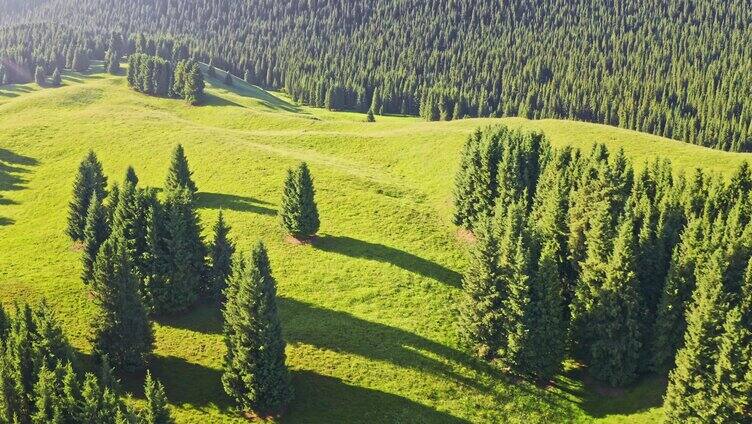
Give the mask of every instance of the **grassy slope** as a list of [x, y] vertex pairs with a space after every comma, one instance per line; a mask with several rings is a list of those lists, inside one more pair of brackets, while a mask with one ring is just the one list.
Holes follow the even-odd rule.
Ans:
[[[544, 130], [555, 145], [572, 144], [587, 148], [596, 140], [623, 147], [637, 162], [664, 153], [680, 167], [702, 166], [725, 172], [745, 156], [718, 152], [621, 129], [574, 122], [477, 119], [446, 123], [427, 123], [414, 118], [378, 117], [375, 124], [364, 123], [363, 115], [297, 107], [280, 97], [240, 83], [232, 91], [211, 83], [208, 105], [192, 108], [179, 101], [144, 96], [127, 89], [124, 78], [95, 73], [66, 75], [63, 88], [39, 90], [33, 85], [0, 88], [0, 298], [6, 304], [14, 300], [47, 298], [57, 311], [75, 346], [85, 353], [92, 307], [79, 278], [79, 256], [65, 235], [66, 209], [77, 164], [90, 147], [96, 150], [111, 181], [122, 179], [126, 166], [133, 163], [143, 185], [161, 187], [173, 145], [184, 143], [198, 185], [200, 213], [208, 229], [220, 208], [225, 211], [240, 250], [245, 254], [259, 238], [267, 242], [277, 280], [290, 366], [297, 395], [285, 422], [514, 422], [606, 420], [652, 421], [657, 415], [662, 383], [654, 378], [618, 396], [601, 397], [593, 387], [581, 384], [575, 369], [560, 378], [556, 387], [544, 390], [525, 384], [510, 384], [491, 369], [461, 353], [456, 346], [453, 311], [465, 259], [465, 247], [455, 237], [450, 221], [452, 183], [459, 151], [467, 134], [475, 128], [497, 122]], [[157, 349], [151, 370], [165, 383], [179, 422], [234, 421], [219, 381], [223, 348], [220, 319], [215, 307], [204, 306], [185, 316], [159, 320], [156, 327]], [[321, 238], [312, 246], [294, 247], [283, 242], [276, 215], [285, 168], [307, 160], [314, 173], [322, 221]], [[138, 396], [138, 377], [125, 383]]]

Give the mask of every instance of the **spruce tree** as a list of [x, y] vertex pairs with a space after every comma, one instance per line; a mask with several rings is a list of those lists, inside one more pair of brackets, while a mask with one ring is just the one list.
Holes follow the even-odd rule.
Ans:
[[717, 252], [698, 270], [697, 283], [691, 306], [687, 314], [687, 328], [684, 339], [684, 345], [676, 355], [676, 367], [669, 373], [669, 382], [664, 401], [664, 408], [667, 420], [671, 422], [684, 422], [688, 421], [709, 422], [713, 420], [716, 409], [716, 400], [712, 389], [716, 384], [715, 366], [718, 362], [719, 348], [719, 341], [722, 334], [727, 298], [723, 289], [725, 268], [722, 252]]
[[590, 368], [592, 376], [613, 386], [623, 386], [631, 383], [636, 379], [640, 362], [641, 342], [641, 323], [644, 313], [641, 302], [636, 271], [634, 220], [629, 211], [620, 228], [608, 266], [603, 286], [596, 295], [590, 322], [586, 323], [591, 327]]
[[35, 72], [35, 81], [38, 86], [42, 87], [46, 85], [46, 73], [43, 67], [41, 66], [37, 66]]
[[290, 235], [299, 239], [308, 238], [314, 235], [318, 232], [320, 224], [319, 216], [316, 204], [314, 198], [315, 192], [311, 175], [306, 163], [305, 162], [300, 164], [296, 170], [289, 169], [286, 178], [281, 205], [281, 219], [283, 229]]
[[101, 356], [106, 355], [115, 367], [129, 372], [143, 369], [153, 349], [154, 339], [150, 322], [138, 291], [138, 283], [132, 272], [132, 261], [128, 254], [125, 238], [121, 231], [113, 228], [113, 234], [101, 247], [96, 259], [94, 270], [93, 286], [95, 293], [95, 301], [98, 307], [93, 322], [93, 333], [91, 338], [94, 353]]
[[499, 276], [498, 261], [498, 253], [499, 243], [494, 232], [491, 227], [490, 218], [480, 220], [476, 229], [476, 242], [472, 250], [470, 262], [464, 275], [462, 284], [463, 293], [459, 306], [459, 338], [464, 346], [476, 356], [486, 359], [494, 358], [499, 348], [500, 342], [500, 326], [502, 297], [497, 286]]
[[64, 424], [63, 403], [59, 396], [60, 386], [59, 376], [54, 369], [48, 369], [46, 364], [42, 364], [38, 374], [38, 379], [34, 387], [35, 411], [31, 418], [32, 424]]
[[562, 285], [559, 270], [559, 244], [552, 240], [547, 240], [543, 246], [538, 262], [537, 269], [531, 289], [531, 301], [529, 310], [527, 346], [526, 359], [522, 370], [544, 381], [548, 381], [560, 370], [565, 356], [566, 334], [566, 329], [565, 315], [563, 311], [564, 301], [562, 294]]
[[521, 202], [514, 202], [506, 211], [497, 214], [496, 219], [499, 223], [497, 227], [500, 235], [499, 254], [499, 276], [497, 280], [497, 290], [502, 298], [500, 312], [502, 316], [500, 323], [501, 337], [498, 355], [516, 372], [526, 374], [532, 371], [528, 367], [534, 354], [531, 350], [534, 344], [528, 337], [532, 322], [531, 292], [532, 256], [529, 233], [526, 220], [525, 205]]
[[184, 188], [189, 190], [192, 196], [197, 192], [197, 188], [191, 177], [193, 173], [191, 171], [182, 145], [178, 144], [173, 151], [170, 166], [165, 184], [165, 191], [169, 192], [177, 189]]
[[285, 363], [285, 342], [282, 337], [282, 329], [277, 310], [276, 291], [276, 283], [272, 276], [267, 252], [263, 244], [259, 243], [254, 249], [249, 263], [238, 265], [227, 289], [227, 300], [223, 312], [225, 322], [224, 327], [224, 338], [227, 349], [224, 359], [224, 367], [222, 381], [225, 391], [236, 403], [241, 410], [255, 412], [264, 415], [280, 412], [290, 401], [293, 395], [288, 372]]
[[87, 156], [81, 163], [74, 183], [73, 194], [73, 198], [69, 204], [68, 235], [75, 241], [83, 241], [87, 214], [92, 195], [96, 194], [97, 198], [101, 200], [106, 197], [107, 178], [104, 176], [102, 166], [93, 151], [90, 151]]
[[656, 371], [664, 371], [673, 368], [677, 350], [682, 346], [686, 327], [686, 313], [689, 308], [696, 282], [696, 268], [705, 259], [704, 244], [704, 227], [702, 219], [693, 219], [685, 229], [681, 237], [681, 242], [675, 249], [673, 254], [670, 267], [659, 303], [653, 332], [654, 338], [652, 349], [653, 357], [652, 361], [653, 367]]
[[602, 201], [597, 204], [590, 220], [590, 226], [586, 233], [587, 246], [586, 259], [582, 264], [579, 278], [575, 285], [571, 308], [571, 320], [570, 337], [576, 355], [587, 357], [589, 353], [589, 348], [593, 337], [591, 324], [594, 310], [599, 293], [606, 280], [609, 260], [612, 251], [613, 231], [611, 225], [611, 218], [608, 202]]
[[154, 305], [157, 312], [168, 314], [183, 311], [195, 303], [199, 293], [203, 289], [202, 280], [206, 274], [204, 267], [204, 260], [206, 256], [206, 248], [203, 243], [199, 219], [193, 207], [191, 194], [185, 187], [168, 193], [168, 197], [165, 204], [165, 230], [166, 237], [165, 254], [167, 262], [166, 267], [166, 273], [163, 290], [159, 293], [152, 293]]
[[107, 211], [100, 200], [94, 192], [89, 206], [84, 233], [82, 262], [83, 264], [82, 279], [85, 284], [89, 284], [93, 275], [93, 268], [97, 253], [102, 243], [106, 240], [109, 235], [109, 226], [107, 220]]
[[170, 413], [163, 385], [158, 381], [153, 379], [150, 372], [147, 371], [144, 388], [146, 403], [146, 407], [141, 415], [141, 424], [172, 424], [174, 421]]
[[376, 121], [374, 115], [373, 110], [369, 109], [367, 113], [366, 121], [370, 123], [374, 122]]
[[225, 85], [229, 86], [233, 86], [233, 78], [229, 70], [225, 73], [225, 76], [223, 82]]
[[736, 304], [726, 317], [719, 349], [718, 361], [715, 366], [715, 378], [713, 392], [717, 408], [714, 414], [714, 420], [718, 422], [739, 423], [748, 423], [752, 421], [752, 262], [750, 260]]
[[51, 83], [53, 87], [60, 87], [62, 84], [62, 79], [60, 69], [56, 67], [54, 71], [53, 71]]
[[230, 228], [225, 222], [222, 212], [220, 211], [217, 221], [214, 226], [213, 231], [213, 242], [209, 254], [210, 267], [207, 282], [206, 294], [209, 300], [220, 300], [227, 285], [227, 281], [232, 271], [232, 259], [235, 249], [234, 244], [228, 239], [228, 235]]

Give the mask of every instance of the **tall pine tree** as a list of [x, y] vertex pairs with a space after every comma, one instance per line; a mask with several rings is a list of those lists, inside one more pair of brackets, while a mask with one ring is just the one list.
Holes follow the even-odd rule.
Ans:
[[84, 237], [84, 232], [89, 205], [94, 193], [99, 200], [103, 200], [106, 196], [107, 179], [104, 175], [102, 165], [97, 158], [93, 151], [89, 151], [88, 155], [81, 163], [74, 183], [73, 198], [69, 204], [68, 235], [75, 241], [81, 241]]
[[311, 175], [306, 163], [301, 163], [296, 170], [289, 169], [286, 177], [281, 205], [281, 220], [283, 229], [290, 235], [296, 238], [302, 239], [311, 237], [317, 233], [319, 229], [320, 223], [318, 211], [314, 198], [315, 192]]
[[143, 369], [153, 350], [154, 338], [148, 318], [138, 290], [138, 282], [132, 272], [132, 263], [121, 228], [114, 229], [111, 236], [101, 247], [96, 259], [94, 270], [93, 286], [95, 293], [95, 301], [98, 307], [92, 323], [93, 327], [92, 341], [94, 353], [98, 355], [106, 355], [115, 367], [127, 371], [133, 371]]
[[109, 225], [107, 221], [107, 212], [101, 201], [94, 192], [88, 210], [84, 234], [82, 260], [83, 264], [82, 279], [85, 284], [89, 284], [92, 278], [95, 259], [101, 245], [106, 240], [109, 235]]
[[288, 371], [285, 364], [285, 342], [282, 337], [282, 330], [277, 308], [276, 291], [276, 284], [271, 274], [271, 269], [267, 253], [263, 244], [259, 243], [254, 249], [249, 263], [240, 264], [236, 269], [227, 291], [227, 300], [223, 312], [225, 321], [224, 336], [227, 351], [225, 355], [222, 381], [225, 391], [237, 404], [241, 410], [258, 413], [264, 415], [281, 412], [293, 396]]
[[631, 383], [637, 379], [641, 348], [641, 324], [644, 313], [639, 294], [639, 287], [636, 273], [635, 236], [634, 219], [629, 211], [620, 227], [606, 273], [606, 278], [602, 288], [597, 291], [590, 320], [587, 324], [591, 327], [590, 363], [589, 367], [593, 376], [614, 386], [623, 386]]
[[170, 166], [165, 184], [165, 191], [169, 192], [177, 189], [184, 188], [190, 191], [191, 195], [194, 195], [197, 191], [196, 185], [192, 179], [192, 172], [189, 167], [188, 161], [185, 155], [185, 152], [182, 145], [178, 144], [173, 151]]
[[684, 338], [684, 345], [678, 352], [676, 358], [676, 367], [669, 373], [669, 382], [664, 401], [664, 408], [668, 422], [685, 422], [694, 420], [698, 422], [713, 422], [716, 409], [716, 401], [712, 388], [715, 384], [715, 367], [718, 362], [719, 343], [723, 330], [727, 300], [724, 290], [724, 275], [726, 267], [722, 252], [717, 252], [698, 270], [697, 283], [691, 306], [687, 313], [687, 328]]
[[220, 300], [227, 285], [227, 281], [232, 271], [232, 257], [235, 250], [235, 246], [228, 238], [230, 228], [225, 221], [221, 210], [214, 226], [213, 231], [213, 240], [209, 255], [210, 266], [207, 281], [206, 294], [209, 299]]
[[475, 355], [487, 359], [491, 359], [495, 357], [500, 345], [500, 325], [502, 297], [497, 288], [499, 275], [498, 262], [498, 253], [499, 243], [495, 233], [491, 227], [490, 219], [486, 218], [478, 222], [476, 230], [476, 236], [477, 240], [472, 250], [470, 262], [463, 278], [463, 295], [459, 305], [459, 336], [463, 345]]

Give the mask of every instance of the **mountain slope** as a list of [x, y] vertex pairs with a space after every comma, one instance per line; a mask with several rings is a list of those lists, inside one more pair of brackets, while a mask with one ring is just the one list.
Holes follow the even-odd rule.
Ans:
[[[143, 185], [161, 187], [175, 143], [184, 144], [199, 190], [198, 203], [205, 228], [210, 226], [222, 208], [240, 250], [246, 254], [259, 237], [268, 244], [274, 273], [278, 280], [282, 318], [297, 398], [288, 412], [288, 422], [511, 422], [621, 420], [651, 422], [660, 412], [661, 381], [649, 380], [617, 397], [599, 396], [598, 388], [580, 382], [578, 369], [571, 368], [548, 390], [525, 383], [513, 383], [460, 351], [456, 345], [453, 309], [465, 261], [465, 244], [457, 238], [450, 222], [453, 179], [463, 140], [474, 128], [500, 122], [544, 130], [555, 146], [569, 143], [587, 149], [595, 140], [623, 148], [638, 163], [659, 154], [670, 157], [679, 168], [688, 169], [698, 165], [729, 173], [746, 155], [721, 152], [606, 126], [554, 120], [486, 119], [433, 123], [406, 117], [377, 117], [377, 123], [366, 123], [363, 114], [334, 112], [298, 106], [284, 97], [237, 81], [233, 90], [210, 80], [207, 105], [193, 108], [180, 101], [145, 96], [127, 89], [124, 78], [94, 72], [86, 75], [66, 74], [63, 88], [38, 90], [34, 85], [0, 87], [0, 252], [1, 301], [47, 298], [80, 351], [89, 352], [88, 334], [93, 307], [80, 280], [80, 256], [64, 233], [67, 209], [76, 165], [91, 147], [97, 152], [111, 181], [121, 180], [128, 164], [133, 164]], [[180, 422], [237, 421], [219, 383], [223, 347], [220, 317], [215, 309], [205, 305], [184, 316], [157, 320], [157, 350], [151, 371], [164, 382]], [[308, 162], [314, 175], [322, 221], [321, 237], [310, 247], [285, 244], [276, 215], [286, 168], [304, 160]], [[138, 393], [139, 381], [125, 381], [125, 387]]]

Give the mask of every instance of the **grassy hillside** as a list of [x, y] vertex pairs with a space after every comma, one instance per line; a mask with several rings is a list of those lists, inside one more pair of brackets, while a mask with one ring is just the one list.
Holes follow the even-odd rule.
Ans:
[[[414, 118], [378, 117], [375, 124], [364, 123], [364, 115], [297, 107], [283, 97], [240, 83], [230, 90], [215, 81], [208, 84], [208, 104], [193, 108], [180, 101], [148, 97], [127, 89], [124, 78], [96, 73], [65, 75], [63, 88], [39, 90], [35, 85], [0, 87], [0, 301], [48, 299], [75, 345], [84, 355], [91, 350], [87, 338], [93, 309], [80, 278], [80, 255], [65, 234], [67, 206], [77, 165], [88, 149], [96, 150], [111, 181], [121, 180], [129, 163], [135, 166], [142, 185], [161, 187], [173, 145], [183, 142], [199, 188], [198, 203], [204, 225], [209, 228], [221, 208], [225, 213], [240, 251], [246, 254], [258, 238], [267, 242], [279, 288], [281, 312], [296, 395], [285, 422], [469, 422], [610, 421], [651, 422], [658, 414], [663, 382], [653, 378], [623, 392], [605, 392], [589, 382], [574, 366], [551, 387], [543, 389], [524, 383], [512, 384], [492, 369], [461, 352], [456, 345], [453, 311], [467, 251], [451, 224], [451, 190], [459, 152], [467, 134], [477, 127], [499, 122], [544, 130], [555, 145], [572, 144], [586, 149], [596, 140], [623, 147], [637, 163], [657, 155], [668, 155], [679, 168], [701, 166], [726, 173], [746, 156], [721, 152], [610, 127], [573, 122], [512, 119], [427, 123]], [[219, 380], [223, 349], [220, 315], [215, 307], [203, 306], [186, 315], [156, 322], [157, 347], [151, 370], [165, 384], [179, 422], [237, 421]], [[320, 239], [308, 247], [285, 244], [276, 216], [285, 170], [303, 160], [308, 162], [314, 175], [322, 224]], [[140, 376], [124, 383], [138, 397]]]

